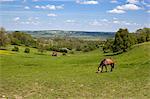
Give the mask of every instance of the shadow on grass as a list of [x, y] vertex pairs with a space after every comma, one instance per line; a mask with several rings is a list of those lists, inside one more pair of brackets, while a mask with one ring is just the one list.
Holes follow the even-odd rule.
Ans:
[[124, 53], [122, 52], [117, 52], [115, 53], [108, 53], [103, 56], [114, 56]]
[[47, 55], [44, 53], [34, 53], [37, 55]]
[[99, 71], [94, 72], [98, 74], [108, 73], [112, 73], [114, 71], [110, 72], [112, 71], [105, 71], [101, 72]]

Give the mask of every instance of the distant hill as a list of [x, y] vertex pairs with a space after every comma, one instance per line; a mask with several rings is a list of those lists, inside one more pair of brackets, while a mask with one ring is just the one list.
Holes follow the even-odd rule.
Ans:
[[21, 32], [25, 32], [29, 34], [30, 34], [35, 37], [48, 37], [63, 36], [73, 37], [84, 38], [98, 38], [102, 39], [113, 38], [115, 34], [115, 32], [95, 32], [81, 31], [70, 31], [56, 30], [43, 30], [39, 31], [23, 31]]
[[89, 38], [92, 37], [96, 37], [97, 39], [97, 37], [105, 39], [108, 38], [113, 38], [115, 33], [113, 32], [92, 32], [78, 31], [68, 31], [54, 30], [47, 30], [43, 31], [24, 31], [36, 37], [47, 37], [62, 36], [77, 37], [85, 37]]

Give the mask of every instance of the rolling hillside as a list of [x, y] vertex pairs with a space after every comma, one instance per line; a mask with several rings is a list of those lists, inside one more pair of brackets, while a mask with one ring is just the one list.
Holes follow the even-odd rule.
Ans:
[[[0, 65], [1, 69], [0, 77], [1, 81], [0, 86], [0, 96], [19, 99], [23, 98], [24, 99], [75, 99], [93, 99], [91, 98], [98, 99], [115, 99], [131, 99], [149, 99], [150, 97], [150, 52], [149, 54], [150, 48], [150, 41], [139, 45], [133, 46], [131, 50], [125, 53], [117, 55], [111, 56], [102, 53], [102, 51], [96, 50], [91, 52], [85, 53], [77, 53], [65, 56], [54, 57], [50, 56], [50, 52], [45, 53], [42, 55], [37, 53], [36, 49], [31, 49], [31, 53], [27, 54], [23, 53], [24, 47], [20, 47], [20, 52], [16, 53], [9, 51], [0, 51], [0, 55], [1, 61]], [[102, 59], [107, 57], [111, 57], [116, 63], [115, 68], [113, 72], [106, 72], [99, 74], [95, 73], [97, 69], [98, 64]]]

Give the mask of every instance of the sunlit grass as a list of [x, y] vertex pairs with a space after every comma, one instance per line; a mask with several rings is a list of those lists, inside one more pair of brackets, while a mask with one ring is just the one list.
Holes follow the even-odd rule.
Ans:
[[15, 53], [5, 50], [0, 50], [0, 55], [11, 55]]
[[[105, 56], [102, 51], [98, 50], [86, 53], [78, 53], [72, 54], [65, 56], [60, 55], [59, 57], [53, 57], [49, 54], [52, 52], [44, 52], [42, 55], [37, 52], [37, 49], [30, 49], [32, 53], [26, 54], [24, 51], [25, 47], [19, 46], [20, 50], [16, 54], [10, 55], [3, 55], [1, 58], [1, 65], [0, 63], [1, 70], [0, 77], [1, 81], [0, 86], [0, 96], [4, 95], [9, 98], [42, 99], [54, 99], [58, 98], [63, 99], [105, 99], [149, 99], [150, 97], [149, 92], [150, 94], [150, 56], [149, 52], [150, 48], [150, 43], [143, 43], [143, 44], [135, 46], [129, 51], [125, 53], [114, 56]], [[98, 74], [95, 73], [97, 69], [98, 64], [102, 59], [108, 57], [113, 58], [116, 62], [115, 68], [113, 72], [110, 72]], [[10, 52], [12, 51], [7, 51]]]

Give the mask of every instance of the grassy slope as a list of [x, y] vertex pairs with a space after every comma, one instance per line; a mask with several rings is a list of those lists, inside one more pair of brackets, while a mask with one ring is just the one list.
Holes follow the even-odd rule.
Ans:
[[150, 56], [149, 52], [150, 48], [150, 43], [145, 43], [141, 45], [136, 45], [133, 49], [128, 52], [112, 57], [116, 62], [116, 67], [112, 73], [111, 72], [99, 74], [96, 74], [97, 67], [100, 60], [106, 57], [99, 51], [95, 51], [87, 53], [79, 53], [72, 55], [68, 56], [52, 57], [47, 54], [45, 55], [41, 55], [35, 54], [35, 49], [32, 49], [30, 54], [23, 54], [23, 47], [19, 53], [8, 55], [1, 55], [1, 62], [0, 67], [1, 71], [0, 95], [5, 95], [10, 97], [14, 97], [18, 98], [21, 97], [29, 99], [30, 98], [40, 99], [51, 98], [91, 98], [96, 98], [109, 99], [107, 98], [124, 99], [130, 98], [137, 99], [146, 99], [150, 98], [150, 60]]

